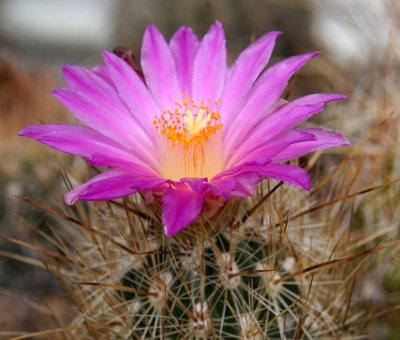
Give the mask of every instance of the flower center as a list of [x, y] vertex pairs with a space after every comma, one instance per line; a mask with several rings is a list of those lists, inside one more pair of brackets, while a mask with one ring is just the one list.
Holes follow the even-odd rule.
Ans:
[[193, 100], [193, 99], [184, 94], [182, 103], [175, 102], [175, 107], [173, 111], [169, 110], [164, 110], [159, 117], [156, 117], [153, 122], [156, 129], [170, 141], [174, 143], [181, 143], [185, 145], [192, 145], [205, 143], [211, 135], [214, 134], [223, 127], [220, 120], [220, 113], [215, 110], [219, 103], [219, 101], [214, 102], [214, 110], [210, 109], [210, 100], [206, 104], [203, 100], [198, 106]]
[[221, 164], [221, 135], [220, 130], [222, 129], [221, 116], [217, 109], [219, 104], [219, 100], [214, 102], [209, 100], [198, 103], [184, 93], [182, 102], [175, 102], [173, 110], [164, 110], [159, 116], [154, 119], [153, 123], [160, 136], [159, 141], [159, 147], [162, 165], [162, 175], [167, 178], [175, 180], [186, 177], [205, 177], [209, 178], [216, 174], [220, 170]]

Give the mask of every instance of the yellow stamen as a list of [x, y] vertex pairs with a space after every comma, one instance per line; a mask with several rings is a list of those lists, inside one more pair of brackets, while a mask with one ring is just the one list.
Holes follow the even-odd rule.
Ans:
[[200, 105], [191, 98], [184, 94], [182, 102], [175, 102], [173, 110], [164, 110], [159, 116], [155, 118], [153, 123], [160, 135], [159, 141], [163, 172], [162, 175], [168, 178], [177, 180], [183, 177], [210, 177], [220, 170], [221, 166], [220, 148], [221, 136], [220, 131], [222, 128], [220, 113], [216, 110], [220, 100], [210, 103], [210, 101], [201, 101]]
[[184, 99], [182, 103], [176, 102], [174, 110], [164, 110], [159, 117], [156, 118], [153, 123], [157, 130], [171, 141], [188, 145], [191, 144], [200, 144], [206, 142], [208, 138], [222, 128], [220, 121], [220, 113], [210, 109], [209, 104], [201, 103], [201, 105], [196, 105], [192, 99], [184, 95]]

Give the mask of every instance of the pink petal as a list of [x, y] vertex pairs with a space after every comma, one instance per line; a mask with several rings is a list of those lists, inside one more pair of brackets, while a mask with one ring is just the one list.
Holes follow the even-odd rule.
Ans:
[[262, 179], [257, 173], [253, 172], [250, 172], [241, 174], [235, 176], [236, 186], [235, 185], [235, 190], [231, 192], [231, 196], [234, 196], [245, 197], [253, 195], [258, 185]]
[[179, 100], [181, 96], [174, 59], [167, 43], [162, 35], [154, 25], [149, 25], [144, 34], [141, 53], [141, 62], [146, 82], [154, 98], [163, 110], [168, 109], [172, 110], [174, 107], [174, 103]]
[[202, 192], [206, 190], [208, 186], [207, 178], [202, 178], [194, 177], [196, 178], [190, 177], [186, 177], [188, 178], [181, 178], [179, 183], [175, 184], [176, 189], [177, 188], [186, 188], [188, 187], [193, 190], [198, 192]]
[[[68, 85], [70, 92], [82, 93], [91, 98], [96, 98], [96, 99], [100, 106], [105, 106], [109, 111], [110, 109], [119, 120], [129, 121], [132, 117], [130, 113], [123, 104], [118, 94], [113, 86], [97, 73], [82, 67], [65, 65], [63, 68], [63, 75]], [[77, 117], [84, 121], [86, 117]], [[57, 96], [58, 90], [54, 91], [56, 98]], [[88, 118], [93, 120], [96, 118]]]
[[92, 72], [93, 72], [100, 77], [105, 81], [111, 86], [114, 86], [114, 84], [112, 80], [109, 72], [106, 66], [102, 65], [98, 65], [92, 68]]
[[127, 169], [136, 168], [139, 164], [151, 171], [147, 164], [134, 156], [131, 152], [121, 145], [107, 137], [88, 127], [79, 125], [45, 124], [47, 125], [30, 125], [19, 131], [18, 135], [32, 138], [42, 143], [64, 152], [84, 157], [89, 162], [94, 165], [101, 166], [118, 166]]
[[234, 120], [228, 129], [224, 129], [224, 146], [229, 154], [234, 149], [242, 143], [252, 129], [260, 120], [267, 113], [276, 106], [292, 75], [304, 65], [307, 61], [316, 56], [319, 52], [315, 52], [285, 59], [267, 70], [256, 82], [251, 91], [251, 94], [247, 100], [247, 102], [236, 116]]
[[336, 132], [330, 131], [325, 130], [320, 128], [308, 128], [306, 129], [296, 130], [299, 132], [303, 132], [314, 135], [314, 139], [290, 145], [290, 146], [280, 153], [272, 157], [272, 161], [280, 162], [285, 161], [296, 158], [313, 151], [334, 147], [343, 146], [347, 146], [351, 143], [341, 134]]
[[277, 110], [268, 116], [261, 122], [257, 126], [257, 130], [259, 129], [264, 130], [264, 136], [267, 132], [268, 137], [272, 138], [280, 134], [285, 133], [291, 129], [304, 122], [312, 116], [320, 112], [324, 109], [324, 105], [332, 101], [343, 100], [347, 98], [345, 95], [332, 93], [333, 94], [315, 94], [304, 96], [282, 106]]
[[199, 44], [198, 39], [190, 27], [181, 27], [172, 37], [169, 45], [174, 58], [179, 82], [182, 93], [186, 93], [191, 97], [192, 77], [195, 57], [196, 57], [198, 46]]
[[[276, 164], [270, 163], [266, 164], [248, 163], [224, 171], [215, 176], [211, 181], [228, 178], [236, 178], [239, 184], [247, 182], [246, 186], [247, 190], [253, 190], [258, 183], [263, 179], [269, 178], [282, 181], [288, 184], [297, 186], [306, 190], [310, 190], [311, 186], [310, 178], [307, 172], [303, 169], [297, 166], [291, 165]], [[248, 192], [243, 194], [247, 196]]]
[[199, 102], [202, 100], [213, 100], [218, 98], [222, 89], [226, 72], [226, 65], [227, 59], [225, 41], [224, 31], [220, 22], [216, 22], [209, 30], [200, 43], [194, 64], [192, 87], [192, 96], [195, 101]]
[[220, 197], [226, 200], [227, 199], [231, 196], [231, 192], [234, 191], [237, 186], [237, 182], [235, 178], [227, 178], [223, 179], [220, 179], [211, 181], [208, 185], [209, 193], [212, 196], [216, 197]]
[[189, 188], [176, 188], [170, 187], [165, 192], [162, 199], [163, 210], [162, 215], [162, 220], [165, 230], [166, 236], [171, 237], [192, 223], [197, 217], [203, 208], [204, 202], [204, 196], [203, 192], [196, 191]]
[[235, 115], [243, 104], [243, 100], [247, 97], [250, 90], [253, 84], [261, 72], [268, 62], [275, 44], [276, 39], [282, 32], [273, 31], [266, 34], [253, 43], [242, 52], [230, 70], [226, 78], [224, 89], [221, 96], [221, 106], [222, 122], [225, 129], [229, 128], [231, 122], [235, 117]]
[[[132, 119], [132, 115], [122, 102], [114, 86], [107, 81], [97, 73], [83, 67], [75, 66], [66, 66], [63, 67], [63, 75], [69, 87], [73, 92], [82, 93], [91, 98], [95, 98], [99, 106], [103, 106], [116, 118], [121, 121], [129, 123]], [[55, 91], [56, 95], [57, 91]]]
[[103, 59], [112, 80], [120, 96], [134, 117], [136, 122], [142, 126], [149, 136], [154, 137], [154, 133], [153, 120], [155, 116], [159, 114], [161, 110], [154, 100], [148, 89], [142, 80], [134, 70], [121, 58], [107, 51], [103, 51]]
[[307, 191], [311, 189], [311, 180], [309, 174], [305, 170], [300, 167], [292, 165], [274, 164], [270, 164], [260, 168], [257, 172], [263, 179], [268, 178], [284, 182], [291, 185], [297, 186]]
[[103, 100], [103, 98], [95, 96], [69, 89], [59, 89], [52, 92], [58, 101], [75, 114], [77, 118], [102, 134], [116, 141], [119, 141], [128, 146], [134, 147], [139, 143], [151, 149], [155, 150], [155, 145], [138, 125], [134, 123], [133, 117], [130, 117], [129, 119], [118, 117], [125, 108], [121, 108], [120, 105], [114, 103], [110, 100]]
[[293, 131], [277, 139], [273, 139], [268, 143], [263, 142], [256, 146], [252, 149], [250, 148], [246, 149], [244, 153], [235, 153], [235, 157], [229, 162], [228, 167], [234, 166], [240, 164], [251, 162], [265, 163], [271, 160], [275, 160], [277, 156], [284, 152], [289, 148], [300, 143], [302, 144], [308, 141], [313, 141], [317, 138], [312, 133], [308, 133], [302, 130], [303, 131]]
[[75, 114], [77, 118], [105, 135], [118, 141], [124, 138], [124, 143], [137, 144], [138, 138], [149, 148], [155, 148], [153, 135], [155, 130], [147, 128], [141, 122], [141, 116], [138, 120], [127, 107], [122, 100], [113, 84], [103, 78], [94, 72], [82, 67], [70, 66], [63, 66], [63, 73], [70, 89], [62, 89], [52, 92], [58, 100]]
[[313, 115], [322, 111], [326, 103], [337, 100], [342, 100], [346, 98], [346, 96], [339, 94], [314, 94], [312, 95], [304, 96], [282, 106], [267, 116], [254, 127], [247, 137], [242, 139], [240, 144], [233, 150], [232, 149], [230, 156], [227, 152], [225, 155], [226, 163], [230, 163], [232, 157], [239, 158], [235, 155], [245, 154], [256, 145], [262, 143], [270, 143], [270, 141], [276, 139], [277, 136], [285, 134], [292, 129], [305, 121]]
[[142, 190], [150, 190], [161, 186], [166, 181], [162, 179], [147, 173], [146, 172], [142, 173], [142, 169], [138, 168], [136, 173], [127, 172], [121, 169], [113, 168], [94, 177], [84, 184], [72, 190], [65, 195], [65, 202], [70, 205], [79, 200], [87, 200], [91, 201], [100, 200], [107, 200], [114, 199], [130, 195]]
[[[151, 142], [142, 129], [134, 124], [133, 118], [128, 122], [119, 119], [114, 116], [116, 108], [102, 102], [95, 97], [89, 96], [84, 93], [68, 89], [60, 89], [53, 92], [59, 101], [74, 113], [78, 118], [101, 134], [111, 139], [115, 142], [119, 142], [127, 147], [136, 158], [148, 163], [155, 167], [159, 167], [159, 161], [156, 157], [156, 150], [154, 142]], [[141, 145], [140, 149], [136, 146]], [[144, 153], [143, 150], [149, 150]]]

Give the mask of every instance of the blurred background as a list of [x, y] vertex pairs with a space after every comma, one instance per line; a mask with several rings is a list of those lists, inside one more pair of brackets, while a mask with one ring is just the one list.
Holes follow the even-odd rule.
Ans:
[[[229, 58], [231, 62], [245, 46], [268, 30], [281, 30], [285, 33], [279, 40], [273, 59], [317, 49], [322, 51], [322, 56], [305, 68], [296, 80], [294, 96], [312, 92], [334, 91], [348, 93], [350, 99], [341, 116], [328, 112], [320, 118], [325, 126], [343, 131], [355, 144], [363, 140], [384, 115], [397, 114], [395, 100], [399, 92], [398, 70], [400, 49], [399, 38], [400, 16], [400, 3], [395, 0], [253, 0], [249, 1], [231, 0], [200, 1], [182, 0], [159, 1], [117, 0], [0, 0], [0, 157], [0, 236], [0, 311], [0, 330], [9, 331], [37, 331], [48, 328], [50, 323], [61, 325], [66, 324], [73, 314], [68, 295], [57, 280], [45, 270], [28, 263], [27, 257], [40, 261], [40, 254], [33, 252], [26, 245], [46, 242], [44, 237], [38, 238], [37, 233], [46, 235], [48, 223], [57, 223], [16, 197], [30, 197], [55, 206], [62, 206], [63, 185], [60, 177], [64, 166], [82, 168], [80, 161], [53, 153], [34, 142], [16, 137], [16, 132], [28, 123], [49, 122], [66, 122], [74, 119], [49, 95], [52, 89], [63, 86], [59, 68], [64, 64], [76, 64], [91, 67], [100, 62], [100, 51], [122, 45], [128, 47], [138, 57], [143, 31], [148, 24], [155, 23], [168, 39], [180, 25], [190, 25], [200, 37], [215, 20], [221, 21], [226, 31]], [[384, 301], [400, 291], [400, 274], [396, 272], [389, 286], [379, 278], [367, 287], [368, 299]], [[400, 318], [398, 314], [393, 313], [379, 320], [379, 337], [400, 336], [395, 330]], [[374, 158], [384, 146], [381, 140], [368, 149]], [[393, 161], [394, 173], [399, 173], [399, 161]], [[378, 170], [373, 179], [382, 179]]]
[[0, 4], [0, 27], [2, 48], [9, 54], [16, 54], [27, 64], [48, 66], [57, 63], [75, 63], [90, 62], [99, 50], [113, 48], [117, 43], [129, 46], [136, 52], [139, 48], [143, 31], [148, 23], [154, 23], [169, 37], [180, 25], [191, 25], [201, 36], [213, 21], [219, 20], [224, 24], [232, 57], [253, 38], [273, 29], [283, 30], [285, 34], [279, 47], [281, 53], [296, 53], [312, 48], [318, 47], [329, 53], [341, 65], [356, 62], [368, 63], [372, 59], [382, 59], [383, 55], [375, 49], [386, 49], [391, 34], [387, 17], [392, 14], [389, 6], [390, 1], [346, 0], [293, 1], [281, 0], [264, 0], [244, 1], [234, 0], [212, 1], [199, 1], [179, 0], [164, 2], [160, 1], [88, 0], [84, 2], [76, 0], [65, 1], [61, 0], [3, 0]]

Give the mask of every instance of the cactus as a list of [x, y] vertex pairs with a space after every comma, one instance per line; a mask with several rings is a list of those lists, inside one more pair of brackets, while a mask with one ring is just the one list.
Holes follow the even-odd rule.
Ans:
[[216, 214], [208, 216], [204, 212], [191, 227], [170, 239], [163, 234], [159, 215], [160, 209], [157, 202], [147, 207], [140, 196], [127, 198], [122, 203], [114, 202], [90, 204], [80, 203], [73, 212], [74, 218], [68, 217], [78, 227], [72, 231], [69, 245], [65, 243], [66, 237], [58, 245], [70, 262], [61, 269], [58, 264], [57, 271], [74, 298], [79, 311], [71, 325], [71, 334], [79, 338], [156, 339], [214, 338], [218, 339], [313, 338], [339, 335], [346, 316], [348, 294], [351, 282], [343, 269], [329, 268], [329, 259], [338, 257], [341, 251], [340, 234], [333, 232], [346, 208], [337, 209], [335, 223], [321, 220], [322, 214], [316, 214], [319, 222], [315, 222], [309, 213], [297, 218], [288, 208], [287, 203], [291, 201], [295, 209], [306, 204], [310, 197], [296, 189], [265, 183], [254, 197], [244, 200], [231, 201]]

